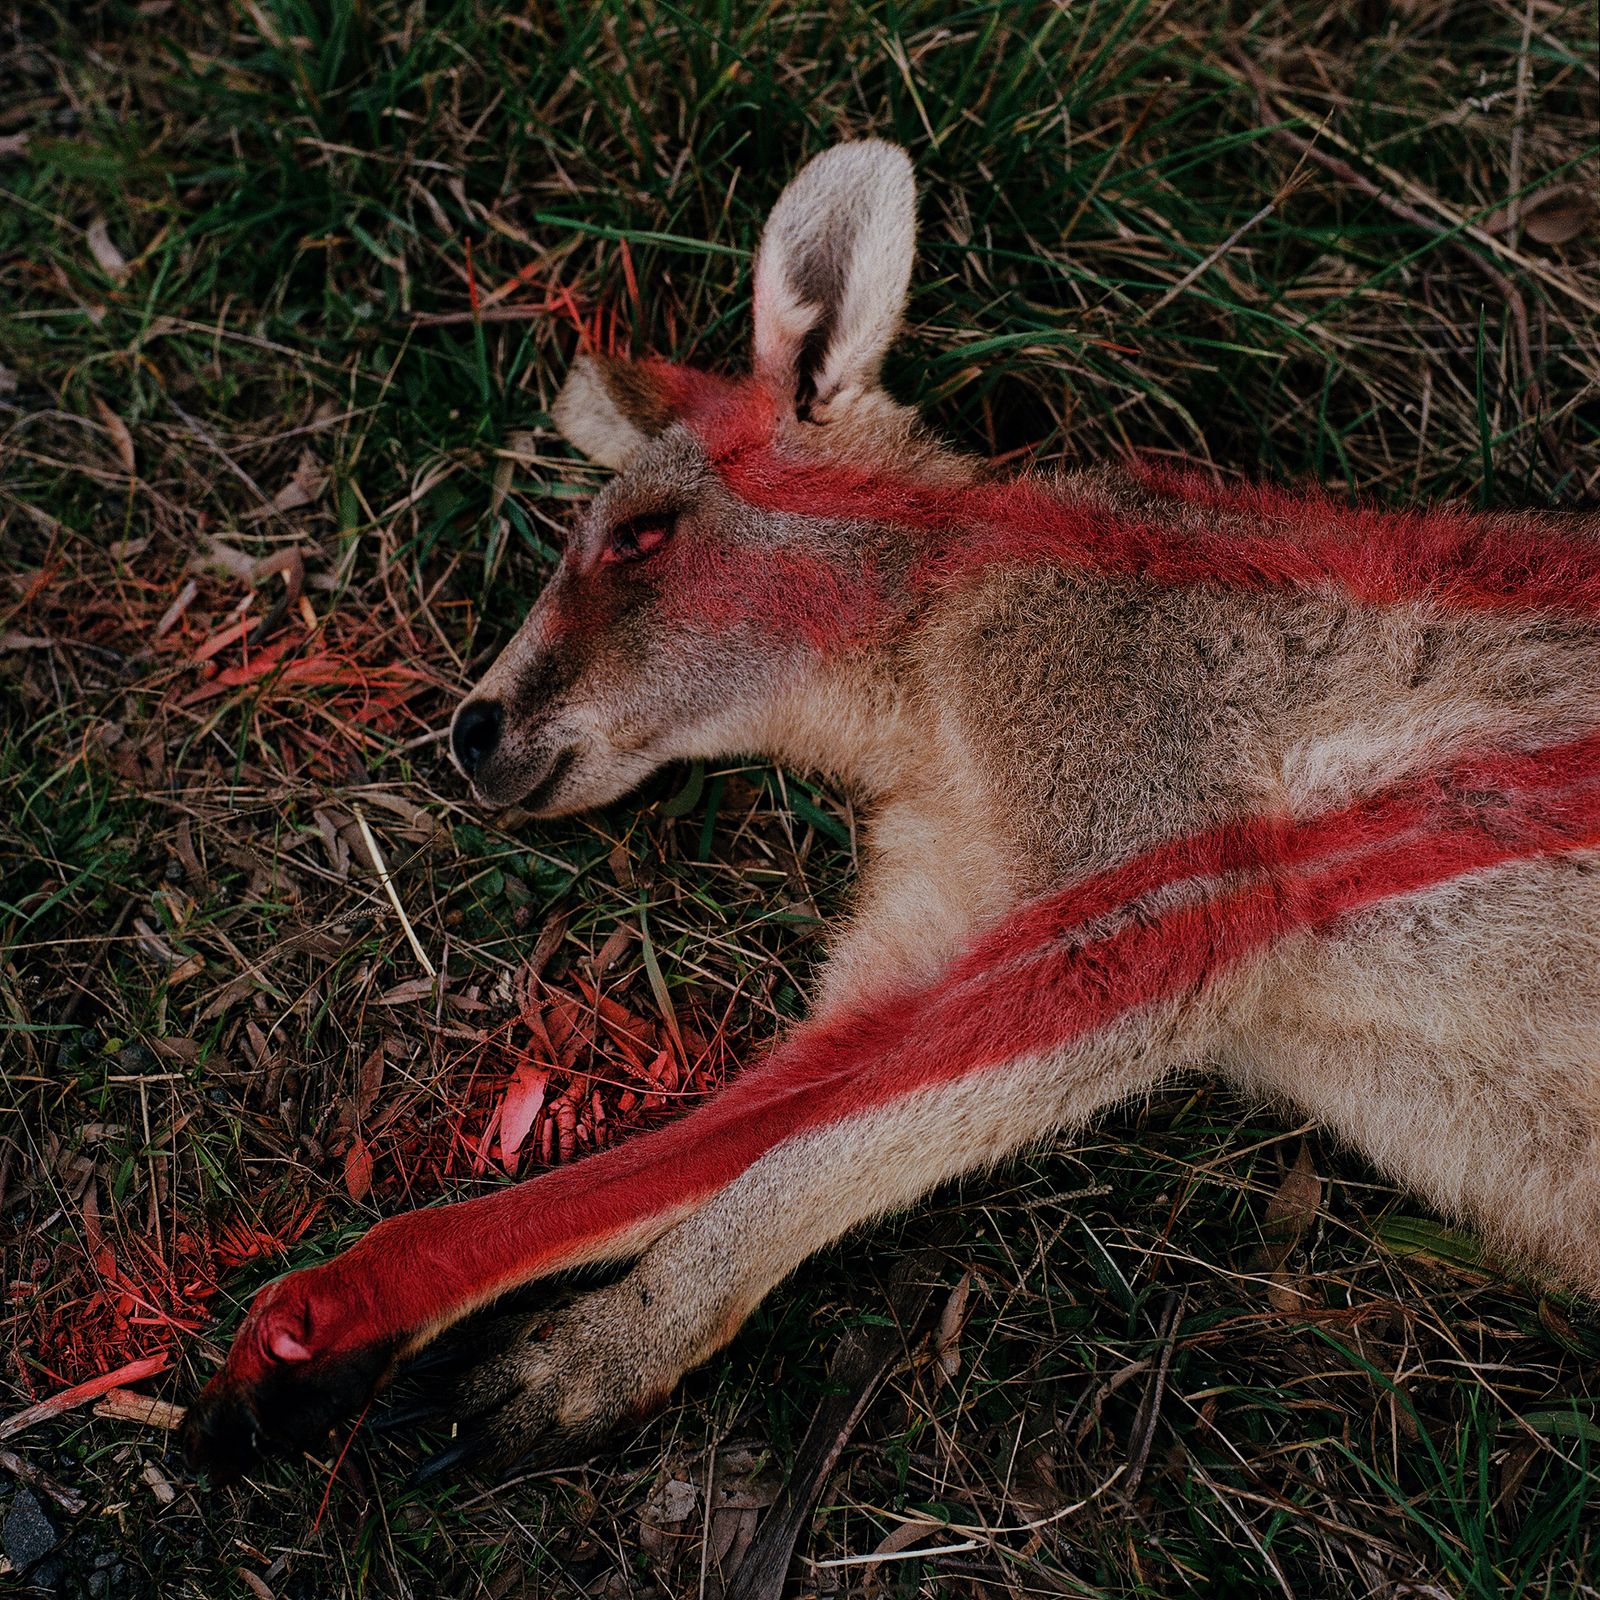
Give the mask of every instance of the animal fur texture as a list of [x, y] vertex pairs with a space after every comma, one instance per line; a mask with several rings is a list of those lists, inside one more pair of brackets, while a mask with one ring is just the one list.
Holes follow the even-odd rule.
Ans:
[[944, 447], [881, 389], [878, 368], [899, 324], [913, 257], [914, 189], [904, 153], [870, 140], [825, 152], [796, 177], [772, 214], [756, 264], [754, 373], [736, 381], [662, 362], [580, 358], [554, 410], [564, 435], [619, 474], [579, 518], [559, 568], [516, 636], [456, 715], [452, 748], [481, 801], [554, 816], [616, 800], [667, 759], [753, 753], [829, 774], [858, 794], [873, 819], [853, 914], [833, 945], [811, 1019], [715, 1099], [672, 1126], [497, 1194], [386, 1220], [342, 1256], [266, 1287], [189, 1422], [190, 1452], [225, 1472], [243, 1467], [260, 1440], [315, 1438], [365, 1399], [399, 1359], [510, 1287], [585, 1261], [633, 1261], [621, 1279], [508, 1336], [456, 1392], [465, 1438], [504, 1459], [554, 1438], [590, 1437], [655, 1403], [806, 1256], [852, 1227], [1173, 1076], [1210, 1069], [1321, 1122], [1447, 1213], [1469, 1220], [1533, 1271], [1600, 1292], [1600, 525], [1575, 515], [1378, 510], [1275, 489], [1228, 489], [1170, 470], [1005, 480]]

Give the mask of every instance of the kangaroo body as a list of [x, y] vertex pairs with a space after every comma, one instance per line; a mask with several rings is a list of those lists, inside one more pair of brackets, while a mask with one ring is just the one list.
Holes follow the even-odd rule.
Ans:
[[[482, 800], [556, 814], [614, 800], [665, 759], [752, 753], [831, 775], [859, 795], [871, 820], [854, 907], [821, 976], [814, 1021], [710, 1106], [663, 1132], [483, 1201], [387, 1221], [338, 1261], [268, 1286], [189, 1427], [192, 1451], [227, 1466], [261, 1433], [315, 1433], [439, 1329], [513, 1284], [579, 1261], [637, 1258], [627, 1275], [507, 1341], [465, 1381], [454, 1402], [474, 1447], [514, 1457], [550, 1435], [592, 1435], [650, 1404], [729, 1338], [775, 1282], [842, 1231], [1174, 1075], [1206, 1068], [1321, 1121], [1397, 1178], [1547, 1275], [1600, 1292], [1600, 794], [1591, 741], [1600, 723], [1600, 527], [1576, 517], [1385, 518], [1286, 495], [1225, 493], [1154, 474], [1093, 474], [991, 493], [981, 465], [943, 450], [877, 387], [878, 363], [898, 324], [911, 258], [911, 178], [898, 150], [870, 143], [829, 151], [796, 178], [772, 216], [757, 265], [755, 378], [738, 386], [657, 364], [582, 361], [555, 409], [566, 436], [621, 474], [581, 517], [555, 580], [455, 720], [452, 749]], [[1437, 542], [1443, 577], [1406, 567], [1406, 539]], [[1307, 559], [1269, 571], [1280, 546]]]

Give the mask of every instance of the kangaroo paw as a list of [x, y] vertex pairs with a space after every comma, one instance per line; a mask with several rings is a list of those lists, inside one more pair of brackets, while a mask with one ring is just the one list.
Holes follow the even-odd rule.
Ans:
[[633, 1277], [579, 1298], [561, 1310], [542, 1312], [507, 1329], [503, 1320], [496, 1327], [503, 1340], [455, 1380], [437, 1419], [451, 1434], [441, 1451], [423, 1464], [415, 1477], [424, 1482], [469, 1467], [494, 1472], [563, 1454], [597, 1441], [627, 1422], [641, 1420], [661, 1408], [682, 1371], [652, 1337], [655, 1328], [646, 1293]]

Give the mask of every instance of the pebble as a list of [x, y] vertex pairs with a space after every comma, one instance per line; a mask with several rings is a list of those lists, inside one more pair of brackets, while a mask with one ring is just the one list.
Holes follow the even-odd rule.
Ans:
[[16, 1571], [24, 1571], [38, 1562], [54, 1548], [59, 1536], [36, 1496], [25, 1487], [18, 1490], [0, 1528], [0, 1546]]

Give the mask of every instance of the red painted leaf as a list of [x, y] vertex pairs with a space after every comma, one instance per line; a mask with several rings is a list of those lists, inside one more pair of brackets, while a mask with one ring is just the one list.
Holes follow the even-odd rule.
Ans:
[[346, 1188], [352, 1200], [360, 1201], [367, 1195], [371, 1186], [373, 1169], [373, 1158], [364, 1140], [357, 1136], [346, 1153], [344, 1163], [344, 1179]]
[[514, 1072], [501, 1104], [500, 1139], [502, 1161], [510, 1170], [544, 1103], [548, 1073], [546, 1069], [530, 1061], [525, 1061]]

